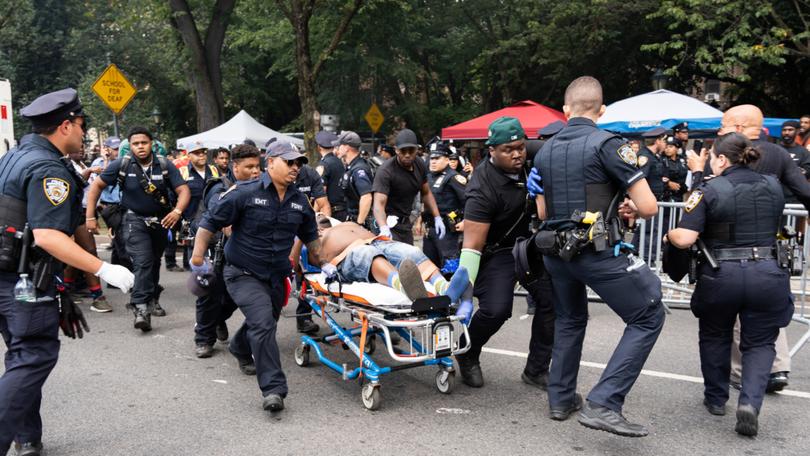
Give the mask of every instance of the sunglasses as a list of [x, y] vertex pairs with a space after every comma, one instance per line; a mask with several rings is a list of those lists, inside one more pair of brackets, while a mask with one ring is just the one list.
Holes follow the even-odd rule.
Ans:
[[288, 167], [293, 167], [291, 166], [296, 165], [300, 168], [302, 168], [305, 163], [304, 160], [299, 158], [300, 159], [290, 160], [284, 160]]
[[78, 119], [82, 119], [82, 123], [78, 124], [82, 130], [84, 134], [86, 134], [88, 130], [89, 126], [88, 124], [90, 120], [85, 117], [77, 117], [72, 119], [69, 121], [73, 124], [77, 124], [76, 120]]

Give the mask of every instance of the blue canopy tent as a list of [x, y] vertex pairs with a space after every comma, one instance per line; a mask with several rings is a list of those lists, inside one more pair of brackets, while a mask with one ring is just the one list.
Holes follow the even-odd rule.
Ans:
[[[661, 127], [669, 129], [681, 122], [688, 122], [691, 137], [707, 137], [714, 136], [721, 124], [722, 111], [711, 106], [695, 98], [662, 89], [615, 102], [607, 106], [606, 111], [597, 124], [601, 128], [628, 136], [637, 136], [644, 132], [656, 127]], [[766, 118], [764, 124], [770, 135], [776, 137], [780, 136], [782, 123], [789, 119], [773, 118]]]

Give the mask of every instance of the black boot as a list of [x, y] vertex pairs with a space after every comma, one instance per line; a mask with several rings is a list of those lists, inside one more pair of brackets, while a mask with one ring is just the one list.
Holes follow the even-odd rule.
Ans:
[[151, 323], [151, 319], [150, 314], [145, 304], [140, 304], [135, 307], [134, 313], [135, 317], [134, 322], [134, 328], [139, 329], [143, 332], [148, 332], [152, 330]]
[[484, 386], [484, 381], [479, 361], [467, 360], [463, 355], [455, 357], [458, 364], [462, 382], [471, 387], [478, 388]]

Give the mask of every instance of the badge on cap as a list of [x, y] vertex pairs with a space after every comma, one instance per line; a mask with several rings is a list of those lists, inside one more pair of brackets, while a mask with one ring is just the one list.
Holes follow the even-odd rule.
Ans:
[[695, 209], [702, 199], [703, 197], [703, 192], [700, 190], [695, 190], [690, 196], [686, 202], [684, 209], [688, 213]]
[[467, 183], [467, 179], [463, 176], [459, 174], [458, 174], [454, 176], [455, 180], [461, 184], [462, 185], [466, 185]]
[[65, 180], [58, 178], [45, 178], [43, 181], [44, 192], [47, 198], [54, 206], [58, 206], [66, 200], [69, 194], [70, 184]]
[[638, 166], [638, 159], [635, 152], [629, 144], [625, 144], [619, 148], [617, 152], [620, 158], [626, 163], [634, 166]]

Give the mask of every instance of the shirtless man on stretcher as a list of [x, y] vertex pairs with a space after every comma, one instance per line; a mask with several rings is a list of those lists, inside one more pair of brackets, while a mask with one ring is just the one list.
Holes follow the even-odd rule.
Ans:
[[[427, 297], [428, 293], [424, 285], [425, 281], [433, 285], [436, 295], [447, 295], [453, 303], [462, 302], [457, 313], [465, 317], [472, 312], [472, 296], [467, 269], [459, 268], [448, 282], [442, 275], [438, 267], [434, 264], [416, 247], [377, 235], [353, 222], [344, 222], [333, 225], [328, 217], [319, 216], [318, 221], [321, 240], [321, 260], [336, 265], [342, 280], [352, 282], [369, 282], [373, 281], [390, 286], [405, 294], [411, 300]], [[299, 258], [294, 247], [294, 258]]]

